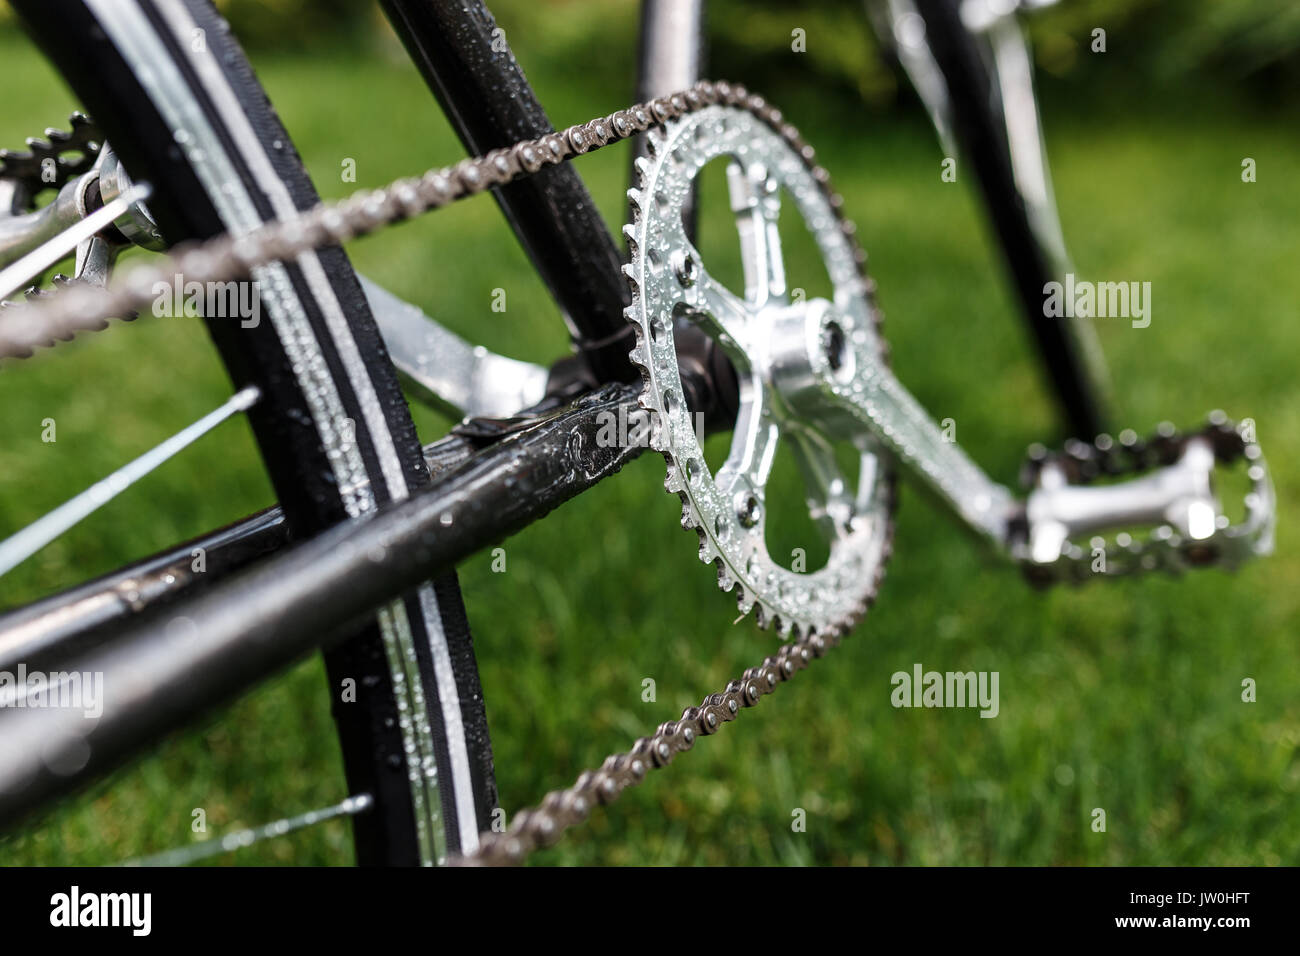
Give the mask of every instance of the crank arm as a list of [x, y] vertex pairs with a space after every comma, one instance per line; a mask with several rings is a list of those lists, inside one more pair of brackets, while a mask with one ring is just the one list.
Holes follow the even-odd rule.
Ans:
[[[1175, 571], [1213, 564], [1232, 566], [1272, 550], [1276, 500], [1261, 451], [1218, 412], [1201, 432], [1180, 436], [1168, 425], [1147, 443], [1127, 431], [1117, 443], [1103, 435], [1094, 446], [1076, 442], [1060, 456], [1039, 453], [1028, 475], [1030, 492], [1024, 501], [988, 477], [954, 442], [948, 440], [923, 408], [879, 358], [870, 326], [823, 300], [813, 300], [777, 324], [802, 337], [805, 347], [798, 355], [805, 368], [782, 370], [788, 380], [802, 380], [806, 386], [786, 392], [793, 406], [830, 424], [840, 438], [862, 441], [864, 436], [897, 463], [904, 475], [926, 488], [964, 524], [1001, 554], [1021, 564], [1035, 581], [1160, 569]], [[1234, 525], [1226, 515], [1213, 486], [1217, 467], [1243, 459], [1251, 486], [1244, 498], [1245, 520]], [[1154, 529], [1149, 537], [1138, 541], [1131, 532], [1141, 527]], [[1087, 533], [1092, 535], [1087, 552], [1076, 540]], [[1119, 479], [1106, 485], [1090, 483], [1103, 476]], [[1099, 536], [1115, 532], [1113, 542]]]

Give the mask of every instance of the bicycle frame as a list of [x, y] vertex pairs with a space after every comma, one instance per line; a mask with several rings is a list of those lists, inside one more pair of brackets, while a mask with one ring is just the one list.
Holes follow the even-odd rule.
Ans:
[[[32, 780], [21, 792], [0, 791], [0, 822], [8, 822], [119, 763], [175, 726], [246, 689], [307, 652], [344, 639], [353, 624], [386, 598], [423, 581], [522, 527], [615, 472], [643, 450], [637, 444], [602, 445], [596, 438], [606, 417], [638, 414], [636, 372], [626, 357], [634, 336], [622, 313], [629, 295], [619, 269], [624, 259], [572, 165], [563, 165], [493, 191], [498, 203], [566, 318], [580, 361], [559, 363], [552, 371], [551, 401], [514, 419], [472, 422], [426, 450], [434, 465], [434, 481], [405, 502], [287, 549], [286, 531], [274, 510], [0, 619], [0, 660], [55, 660], [64, 671], [103, 671], [106, 685], [126, 688], [92, 733], [94, 744], [81, 768], [70, 774], [58, 774], [35, 755], [78, 744], [57, 710], [10, 711], [0, 742], [0, 781]], [[551, 124], [486, 8], [479, 0], [382, 0], [382, 7], [467, 148], [474, 154], [551, 131]], [[702, 9], [698, 0], [646, 0], [640, 89], [657, 93], [689, 81], [700, 60], [671, 56], [658, 25], [684, 22], [690, 46], [698, 49]], [[683, 359], [683, 384], [713, 428], [735, 416], [733, 387], [710, 352]], [[214, 575], [189, 576], [142, 602], [121, 600], [122, 582], [162, 579], [184, 561], [192, 547], [204, 547]], [[178, 635], [164, 610], [185, 599], [186, 633]], [[275, 550], [273, 575], [262, 559]]]
[[[557, 364], [551, 391], [579, 399], [566, 408], [561, 400], [505, 425], [477, 424], [430, 447], [426, 453], [441, 470], [435, 483], [417, 496], [438, 523], [412, 538], [409, 551], [386, 544], [387, 559], [377, 564], [352, 547], [336, 594], [348, 599], [314, 624], [267, 630], [252, 617], [211, 616], [205, 609], [263, 608], [284, 583], [261, 590], [257, 566], [239, 577], [228, 577], [288, 543], [277, 508], [1, 618], [0, 658], [56, 662], [66, 670], [108, 670], [139, 691], [115, 710], [118, 718], [96, 729], [92, 759], [79, 771], [63, 778], [35, 768], [42, 782], [0, 799], [0, 821], [77, 785], [214, 703], [238, 693], [311, 648], [345, 638], [348, 626], [401, 586], [392, 572], [400, 564], [418, 582], [546, 513], [640, 454], [637, 446], [600, 449], [595, 439], [603, 414], [637, 414], [634, 386], [596, 387], [603, 382], [625, 382], [637, 377], [627, 357], [634, 334], [622, 316], [629, 295], [620, 271], [622, 255], [573, 167], [563, 165], [495, 191], [504, 213], [564, 314], [580, 360]], [[552, 130], [550, 122], [483, 4], [469, 0], [383, 0], [386, 13], [465, 144], [474, 153]], [[62, 732], [29, 709], [18, 726], [8, 726], [0, 752], [0, 780], [23, 780], [22, 755], [40, 751], [17, 742], [58, 741]], [[176, 654], [160, 611], [183, 600], [196, 630], [188, 653]], [[663, 46], [647, 46], [642, 82], [658, 86], [675, 80], [656, 66], [665, 60]], [[204, 547], [211, 574], [178, 574], [195, 547]], [[364, 527], [385, 535], [410, 518], [395, 513]], [[304, 574], [308, 603], [321, 608], [319, 588]], [[438, 520], [461, 509], [475, 518], [447, 526]], [[717, 396], [699, 370], [693, 394]], [[650, 0], [645, 14], [652, 22], [667, 4]], [[373, 588], [359, 586], [368, 562]], [[307, 555], [299, 545], [275, 559]], [[360, 529], [348, 524], [339, 528], [340, 539]], [[504, 480], [524, 476], [512, 489]], [[557, 458], [557, 447], [573, 454]]]
[[[1018, 4], [991, 4], [983, 0], [880, 0], [870, 9], [872, 22], [883, 43], [897, 47], [897, 55], [928, 112], [945, 150], [951, 155], [959, 152], [973, 171], [988, 220], [997, 239], [1027, 329], [1043, 363], [1048, 384], [1074, 437], [1087, 441], [1105, 430], [1108, 414], [1108, 385], [1095, 334], [1082, 320], [1058, 320], [1043, 314], [1043, 290], [1047, 282], [1060, 281], [1071, 269], [1053, 195], [1037, 108], [1027, 39], [1016, 18], [1017, 9], [1047, 6], [1055, 0], [1023, 0]], [[923, 40], [908, 34], [908, 23], [923, 22]]]
[[642, 445], [598, 441], [611, 415], [621, 421], [639, 413], [639, 385], [610, 384], [528, 427], [511, 431], [476, 455], [466, 455], [470, 441], [454, 435], [444, 452], [462, 460], [404, 502], [362, 522], [344, 524], [275, 556], [273, 574], [262, 564], [222, 581], [188, 604], [181, 626], [167, 615], [153, 614], [95, 649], [59, 663], [64, 672], [102, 673], [106, 699], [85, 764], [71, 775], [55, 772], [62, 751], [84, 747], [80, 712], [56, 709], [8, 710], [0, 745], [0, 781], [27, 781], [21, 790], [0, 788], [0, 821], [6, 822], [118, 764], [146, 744], [293, 662], [307, 651], [336, 642], [385, 599], [517, 531], [618, 470], [642, 452]]

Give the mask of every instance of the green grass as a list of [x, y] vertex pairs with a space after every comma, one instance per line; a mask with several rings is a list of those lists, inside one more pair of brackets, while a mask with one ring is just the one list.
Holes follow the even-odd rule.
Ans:
[[[1081, 275], [1153, 282], [1154, 318], [1146, 330], [1113, 319], [1100, 325], [1122, 422], [1144, 432], [1165, 417], [1191, 427], [1212, 407], [1255, 420], [1279, 490], [1278, 554], [1231, 577], [1218, 571], [1035, 593], [916, 496], [905, 490], [894, 556], [878, 606], [838, 652], [536, 860], [542, 863], [1177, 864], [1300, 863], [1300, 588], [1295, 463], [1300, 455], [1298, 239], [1300, 135], [1292, 115], [1173, 89], [1116, 100], [1048, 100], [1047, 123], [1062, 214]], [[487, 554], [460, 569], [477, 644], [503, 802], [508, 812], [533, 803], [770, 653], [778, 639], [735, 617], [681, 529], [656, 456], [651, 455], [507, 543], [507, 573], [492, 573]], [[920, 116], [823, 101], [795, 79], [770, 92], [820, 150], [871, 255], [898, 374], [936, 416], [956, 420], [958, 440], [1001, 481], [1013, 481], [1023, 447], [1057, 428], [967, 182], [941, 183], [938, 151]], [[0, 844], [0, 863], [110, 862], [190, 841], [191, 810], [206, 808], [210, 835], [332, 801], [344, 795], [321, 669], [312, 659]], [[188, 320], [143, 320], [4, 368], [0, 378], [0, 529], [19, 526], [222, 400], [229, 387], [200, 330]], [[324, 195], [337, 197], [462, 155], [418, 79], [387, 47], [313, 57], [256, 56], [253, 61]], [[555, 310], [487, 197], [352, 245], [356, 266], [468, 337], [515, 356], [546, 362], [566, 347]], [[232, 423], [2, 581], [0, 605], [31, 598], [267, 504], [270, 494], [244, 426]], [[572, 122], [625, 104], [635, 22], [627, 11], [598, 27], [577, 13], [540, 37], [526, 11], [498, 14], [556, 124]], [[889, 675], [916, 662], [937, 670], [998, 670], [1002, 713], [988, 721], [967, 710], [893, 710]], [[16, 39], [0, 35], [0, 57], [22, 81], [0, 120], [0, 142], [15, 145], [61, 117], [73, 103]], [[220, 860], [225, 863], [349, 862], [347, 825], [336, 822]], [[581, 160], [579, 168], [612, 227], [622, 219], [627, 153], [616, 148]], [[816, 282], [818, 264], [802, 246], [791, 252], [795, 284]], [[572, 69], [570, 53], [601, 43], [593, 80]], [[705, 257], [724, 256], [724, 231], [706, 228]], [[447, 423], [416, 409], [426, 441]], [[1242, 157], [1258, 160], [1259, 182], [1240, 183]], [[1240, 702], [1242, 678], [1258, 681], [1258, 703]], [[39, 441], [45, 417], [57, 419], [58, 443]], [[1107, 810], [1107, 833], [1090, 831], [1092, 808]], [[645, 677], [657, 681], [658, 702], [641, 702]], [[490, 310], [495, 288], [507, 290], [507, 313]], [[357, 184], [339, 180], [346, 158], [356, 160]], [[791, 832], [794, 809], [807, 810], [807, 832]]]

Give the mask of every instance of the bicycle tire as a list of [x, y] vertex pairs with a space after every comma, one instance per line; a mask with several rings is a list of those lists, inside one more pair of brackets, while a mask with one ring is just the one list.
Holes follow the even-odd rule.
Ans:
[[[44, 0], [14, 0], [22, 22], [97, 121], [132, 177], [153, 186], [149, 207], [171, 244], [243, 230], [315, 205], [319, 200], [305, 168], [229, 27], [208, 0], [79, 0], [54, 5]], [[204, 321], [236, 388], [257, 385], [263, 398], [248, 415], [260, 451], [293, 535], [301, 538], [405, 496], [430, 479], [396, 375], [347, 256], [336, 246], [258, 271], [263, 322], [252, 328], [210, 316]], [[378, 611], [374, 624], [324, 655], [350, 793], [371, 793], [373, 809], [353, 820], [358, 864], [429, 864], [474, 849], [497, 804], [490, 743], [470, 632], [456, 576], [450, 572]], [[344, 679], [355, 681], [355, 701], [345, 701], [339, 690]]]

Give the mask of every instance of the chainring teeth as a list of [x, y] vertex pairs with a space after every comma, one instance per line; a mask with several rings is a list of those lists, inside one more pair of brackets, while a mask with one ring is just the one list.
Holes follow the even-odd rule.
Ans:
[[[89, 170], [93, 165], [102, 147], [102, 138], [98, 129], [85, 113], [75, 112], [70, 117], [70, 130], [46, 128], [45, 139], [30, 137], [26, 140], [27, 151], [0, 149], [0, 179], [8, 179], [19, 182], [26, 188], [30, 198], [49, 188], [59, 188], [71, 179]], [[54, 176], [50, 176], [45, 165], [48, 160], [54, 164]]]
[[864, 532], [855, 532], [835, 544], [825, 567], [810, 573], [793, 572], [777, 564], [768, 552], [760, 523], [758, 532], [740, 530], [704, 462], [703, 450], [686, 414], [672, 331], [673, 306], [685, 296], [673, 295], [663, 245], [684, 235], [678, 226], [682, 199], [703, 166], [720, 157], [757, 153], [795, 201], [820, 245], [840, 303], [852, 306], [874, 333], [879, 325], [871, 285], [860, 272], [863, 258], [837, 213], [841, 202], [830, 189], [823, 169], [809, 170], [810, 149], [796, 150], [797, 131], [736, 106], [708, 106], [647, 135], [647, 156], [637, 160], [638, 184], [627, 192], [634, 220], [623, 229], [632, 262], [622, 268], [634, 298], [624, 315], [635, 327], [636, 343], [628, 356], [641, 372], [643, 391], [638, 404], [652, 415], [651, 445], [666, 457], [665, 489], [682, 499], [682, 527], [697, 531], [699, 560], [714, 565], [720, 590], [734, 594], [742, 616], [753, 610], [760, 627], [774, 627], [783, 636], [839, 635], [864, 614], [876, 575], [870, 565], [882, 563], [891, 526], [888, 511], [869, 524], [869, 537], [862, 540], [867, 557], [844, 544]]

